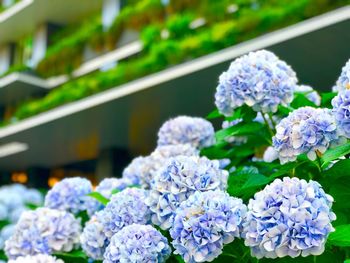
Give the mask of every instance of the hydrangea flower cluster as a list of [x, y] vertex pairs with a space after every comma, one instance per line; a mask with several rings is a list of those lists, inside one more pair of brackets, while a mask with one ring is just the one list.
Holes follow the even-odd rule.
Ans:
[[13, 260], [9, 260], [8, 263], [64, 263], [64, 261], [60, 259], [56, 259], [55, 257], [48, 255], [43, 254], [39, 254], [34, 256], [29, 255], [24, 257], [18, 257], [17, 259]]
[[179, 144], [175, 145], [170, 145], [158, 146], [149, 156], [145, 157], [137, 157], [124, 169], [123, 174], [123, 179], [131, 184], [140, 185], [145, 189], [149, 189], [151, 181], [153, 180], [157, 172], [164, 164], [168, 158], [173, 157], [180, 155], [184, 155], [188, 156], [199, 155], [199, 151], [195, 148], [189, 144]]
[[279, 158], [282, 164], [291, 161], [295, 161], [298, 155], [306, 153], [310, 160], [315, 160], [318, 153], [319, 154], [323, 154], [332, 143], [337, 143], [339, 138], [335, 119], [330, 110], [310, 107], [302, 107], [292, 112], [285, 118], [280, 121], [276, 128], [276, 134], [273, 138], [273, 145], [279, 156]]
[[27, 211], [23, 213], [15, 228], [13, 235], [5, 242], [5, 252], [9, 259], [14, 259], [20, 256], [34, 255], [39, 254], [50, 254], [54, 252], [62, 251], [67, 252], [72, 250], [79, 242], [79, 238], [81, 230], [80, 222], [71, 214], [67, 212], [45, 208], [39, 208], [33, 211]]
[[176, 208], [191, 195], [197, 191], [206, 191], [220, 189], [225, 190], [227, 186], [228, 171], [220, 169], [220, 162], [216, 160], [210, 160], [205, 157], [193, 156], [178, 156], [173, 158], [170, 158], [166, 164], [159, 172], [152, 183], [152, 188], [146, 202], [154, 214], [152, 216], [152, 222], [158, 225], [163, 229], [169, 229], [172, 224]]
[[226, 116], [231, 116], [235, 109], [245, 104], [253, 108], [253, 110], [265, 113], [276, 112], [278, 105], [287, 105], [293, 100], [293, 94], [297, 81], [295, 72], [285, 62], [280, 60], [277, 56], [270, 52], [265, 50], [252, 52], [239, 58], [232, 62], [228, 70], [221, 75], [219, 79], [219, 84], [216, 91], [215, 98], [215, 103], [219, 111]]
[[101, 212], [98, 212], [87, 222], [80, 237], [81, 246], [84, 251], [91, 259], [98, 260], [102, 260], [105, 250], [109, 243], [109, 241], [103, 231], [103, 226], [101, 223]]
[[[332, 100], [333, 112], [337, 125], [341, 134], [347, 138], [350, 138], [350, 90], [345, 90], [341, 92]], [[350, 64], [349, 62], [349, 66], [350, 68]]]
[[321, 98], [317, 91], [315, 91], [312, 87], [305, 85], [300, 85], [295, 87], [295, 92], [304, 93], [307, 99], [314, 103], [316, 106], [320, 106], [321, 102]]
[[211, 123], [203, 118], [195, 117], [184, 116], [180, 116], [169, 120], [164, 123], [159, 130], [158, 135], [158, 146], [165, 145], [188, 144], [192, 145], [194, 147], [199, 149], [213, 145], [215, 142], [215, 132], [213, 127]]
[[153, 227], [149, 225], [132, 224], [132, 225], [127, 226], [113, 236], [109, 245], [106, 250], [103, 263], [126, 262], [154, 262], [163, 263], [170, 256], [171, 250], [167, 240], [164, 236]]
[[88, 204], [92, 199], [86, 195], [92, 192], [92, 186], [90, 181], [84, 178], [76, 177], [72, 178], [68, 178], [64, 179], [56, 184], [54, 186], [47, 194], [45, 198], [45, 206], [49, 208], [67, 211], [77, 214], [81, 211], [87, 210]]
[[226, 193], [217, 189], [216, 191], [200, 192], [196, 192], [180, 205], [176, 211], [176, 215], [174, 220], [174, 224], [170, 231], [171, 237], [174, 239], [172, 243], [175, 249], [175, 253], [181, 255], [186, 263], [211, 261], [222, 253], [223, 245], [232, 242], [235, 237], [240, 237], [242, 227], [242, 223], [246, 213], [247, 207], [243, 203], [241, 199], [231, 197]]
[[111, 200], [107, 205], [104, 210], [101, 211], [101, 215], [99, 216], [101, 224], [103, 225], [103, 231], [106, 236], [110, 238], [116, 233], [122, 229], [126, 226], [133, 224], [149, 224], [151, 217], [151, 212], [145, 202], [147, 195], [147, 191], [142, 189], [134, 188], [128, 188], [112, 196]]
[[272, 258], [288, 256], [292, 257], [314, 255], [319, 255], [323, 253], [326, 240], [330, 232], [334, 231], [331, 222], [337, 218], [331, 209], [333, 199], [330, 195], [326, 194], [319, 184], [314, 181], [307, 182], [301, 179], [284, 177], [283, 180], [277, 179], [261, 191], [255, 194], [254, 198], [249, 201], [247, 217], [244, 228], [245, 245], [250, 246], [252, 255], [258, 258]]
[[11, 185], [7, 185], [0, 187], [0, 220], [6, 221], [10, 221], [12, 223], [16, 223], [20, 215], [23, 211], [28, 210], [27, 205], [32, 204], [30, 205], [35, 205], [40, 206], [43, 202], [43, 195], [39, 191], [35, 189], [31, 189], [19, 184], [15, 184]]
[[335, 86], [333, 87], [333, 91], [335, 92], [339, 91], [339, 92], [343, 91], [348, 90], [350, 89], [350, 58], [342, 69], [342, 71], [337, 81]]
[[[99, 193], [103, 196], [108, 199], [110, 198], [114, 190], [122, 191], [123, 190], [129, 186], [127, 180], [118, 178], [104, 178], [99, 184], [96, 188], [95, 191]], [[105, 206], [99, 202], [95, 199], [91, 198], [87, 203], [87, 211], [90, 216], [91, 216], [96, 212], [102, 210]]]
[[269, 146], [265, 151], [263, 157], [264, 162], [266, 162], [270, 163], [276, 160], [277, 158], [278, 160], [278, 152], [271, 146]]

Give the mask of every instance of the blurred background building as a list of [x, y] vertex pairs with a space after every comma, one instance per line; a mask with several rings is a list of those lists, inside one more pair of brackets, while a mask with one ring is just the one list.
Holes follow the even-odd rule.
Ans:
[[350, 56], [350, 0], [219, 0], [29, 0], [0, 0], [0, 183], [18, 182], [43, 187], [53, 184], [64, 177], [80, 175], [88, 177], [93, 181], [109, 176], [119, 176], [132, 157], [142, 154], [148, 154], [155, 147], [157, 130], [166, 119], [182, 114], [197, 116], [205, 116], [214, 108], [213, 97], [218, 77], [234, 58], [250, 51], [264, 48], [274, 52], [294, 68], [301, 83], [311, 85], [317, 90], [330, 90], [345, 63]]

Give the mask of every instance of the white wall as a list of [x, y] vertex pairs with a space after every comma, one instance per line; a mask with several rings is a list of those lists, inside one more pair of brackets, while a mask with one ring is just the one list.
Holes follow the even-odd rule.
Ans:
[[35, 67], [40, 61], [40, 60], [44, 58], [46, 52], [47, 46], [47, 39], [48, 29], [46, 24], [43, 24], [37, 28], [33, 39], [33, 47], [32, 56], [30, 62], [28, 63], [30, 67]]

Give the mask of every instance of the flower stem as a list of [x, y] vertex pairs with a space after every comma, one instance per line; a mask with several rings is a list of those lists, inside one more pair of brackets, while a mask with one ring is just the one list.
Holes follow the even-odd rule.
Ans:
[[264, 113], [261, 112], [261, 114], [265, 123], [265, 124], [267, 127], [272, 138], [274, 136], [274, 132], [272, 131], [270, 126], [264, 114]]

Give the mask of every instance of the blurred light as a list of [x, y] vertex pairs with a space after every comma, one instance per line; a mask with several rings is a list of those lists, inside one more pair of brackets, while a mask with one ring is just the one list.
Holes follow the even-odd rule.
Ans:
[[14, 173], [11, 175], [11, 179], [13, 182], [20, 183], [24, 184], [25, 183], [28, 181], [28, 177], [26, 173], [22, 172], [23, 173]]
[[60, 178], [54, 177], [50, 177], [48, 180], [48, 186], [51, 188], [57, 183], [60, 181]]
[[231, 14], [236, 12], [238, 10], [238, 6], [234, 4], [232, 4], [228, 6], [227, 9], [227, 13]]
[[29, 148], [27, 144], [18, 142], [14, 142], [6, 144], [0, 146], [0, 158], [1, 158], [18, 153], [28, 150], [28, 148]]
[[198, 18], [191, 22], [189, 27], [192, 29], [195, 29], [200, 27], [206, 24], [206, 22], [205, 18]]

